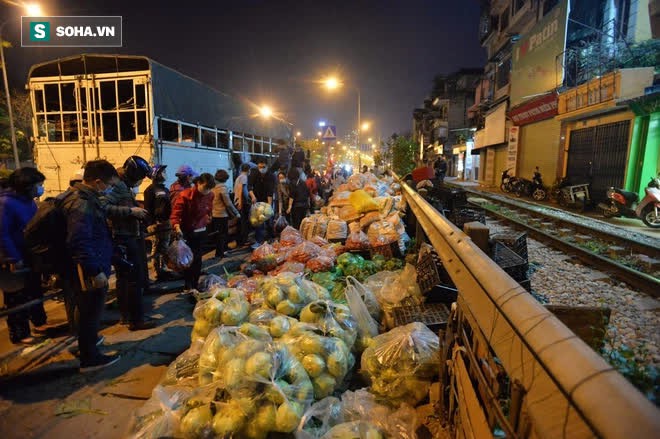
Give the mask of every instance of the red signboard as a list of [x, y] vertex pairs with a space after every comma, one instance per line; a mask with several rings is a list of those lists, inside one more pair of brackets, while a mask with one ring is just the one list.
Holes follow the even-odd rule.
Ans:
[[508, 114], [514, 125], [519, 126], [535, 122], [552, 117], [558, 114], [558, 96], [553, 92], [533, 99], [510, 109]]

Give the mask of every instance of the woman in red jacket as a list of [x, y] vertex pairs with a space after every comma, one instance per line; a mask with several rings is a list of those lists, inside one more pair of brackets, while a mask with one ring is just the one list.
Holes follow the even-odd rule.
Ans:
[[194, 185], [190, 188], [183, 190], [174, 202], [170, 219], [177, 237], [183, 237], [193, 254], [193, 261], [190, 267], [184, 271], [185, 290], [197, 289], [202, 263], [202, 245], [206, 236], [206, 228], [211, 219], [213, 200], [214, 196], [212, 190], [215, 186], [214, 177], [208, 173], [203, 173], [194, 180]]

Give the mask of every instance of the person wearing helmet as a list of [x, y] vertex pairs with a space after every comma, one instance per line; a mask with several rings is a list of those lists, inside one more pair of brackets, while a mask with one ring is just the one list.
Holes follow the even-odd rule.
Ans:
[[146, 217], [147, 211], [142, 209], [139, 217], [125, 215], [125, 208], [139, 209], [135, 196], [142, 181], [151, 174], [151, 168], [146, 160], [138, 156], [131, 156], [125, 162], [123, 166], [117, 169], [120, 180], [108, 194], [104, 196], [102, 202], [107, 205], [106, 212], [111, 225], [114, 248], [113, 263], [116, 272], [117, 282], [117, 298], [122, 324], [128, 325], [131, 331], [154, 328], [156, 323], [145, 319], [143, 303], [144, 292], [148, 285], [146, 250], [143, 221]]
[[166, 174], [166, 169], [167, 165], [157, 165], [152, 168], [150, 176], [152, 184], [148, 186], [144, 193], [144, 206], [148, 213], [149, 217], [149, 225], [147, 231], [152, 237], [151, 255], [153, 262], [153, 268], [156, 273], [158, 282], [170, 278], [171, 273], [166, 266], [166, 255], [170, 240], [171, 234], [171, 225], [169, 219], [171, 212], [171, 203], [168, 190], [164, 183], [167, 179]]
[[187, 165], [181, 165], [177, 170], [175, 174], [177, 180], [170, 187], [170, 196], [171, 204], [174, 205], [176, 199], [181, 192], [186, 189], [190, 188], [193, 184], [193, 178], [198, 175], [191, 166]]
[[83, 179], [84, 172], [84, 168], [80, 168], [74, 172], [70, 178], [69, 182], [69, 186], [72, 187], [77, 183], [82, 183]]

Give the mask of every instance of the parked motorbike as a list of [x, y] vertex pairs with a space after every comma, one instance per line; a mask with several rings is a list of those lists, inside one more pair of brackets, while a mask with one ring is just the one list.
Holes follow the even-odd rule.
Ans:
[[656, 177], [652, 177], [645, 190], [645, 197], [640, 201], [637, 193], [623, 190], [623, 189], [611, 187], [606, 191], [607, 203], [599, 203], [598, 207], [602, 209], [604, 216], [608, 218], [613, 217], [625, 217], [641, 219], [647, 227], [656, 228], [660, 228], [660, 174]]
[[510, 193], [513, 191], [514, 184], [518, 179], [514, 176], [509, 175], [510, 167], [502, 172], [501, 179], [501, 183], [500, 188], [503, 192]]
[[541, 174], [539, 168], [536, 167], [531, 181], [523, 178], [519, 179], [514, 183], [513, 191], [518, 197], [525, 196], [531, 196], [536, 201], [543, 201], [547, 196], [548, 192], [547, 188], [543, 184]]

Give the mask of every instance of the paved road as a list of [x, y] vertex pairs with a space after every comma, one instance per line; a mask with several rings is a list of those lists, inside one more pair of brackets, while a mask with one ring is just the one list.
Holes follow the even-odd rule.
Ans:
[[[104, 370], [83, 375], [78, 372], [78, 361], [68, 350], [74, 340], [66, 335], [53, 336], [38, 350], [30, 352], [28, 348], [16, 347], [10, 343], [5, 322], [0, 322], [0, 435], [3, 439], [22, 438], [116, 438], [125, 436], [134, 410], [143, 405], [171, 361], [188, 348], [193, 320], [192, 316], [193, 304], [180, 295], [182, 281], [162, 284], [162, 292], [145, 296], [145, 304], [150, 314], [160, 320], [158, 327], [150, 330], [133, 332], [118, 324], [119, 314], [115, 305], [110, 304], [104, 313], [102, 334], [106, 337], [104, 350], [120, 352], [122, 356], [120, 362]], [[50, 324], [64, 324], [66, 319], [62, 303], [51, 301], [46, 304]], [[223, 266], [210, 258], [208, 253], [203, 267], [211, 273], [220, 274]], [[231, 258], [238, 261], [246, 256], [244, 252]]]

